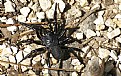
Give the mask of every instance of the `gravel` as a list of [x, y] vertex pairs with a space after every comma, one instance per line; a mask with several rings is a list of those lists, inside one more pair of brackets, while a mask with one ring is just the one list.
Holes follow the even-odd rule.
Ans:
[[[51, 71], [52, 76], [58, 76], [58, 71], [56, 70], [60, 70], [60, 76], [121, 76], [121, 31], [121, 0], [18, 0], [20, 1], [12, 0], [7, 0], [3, 1], [4, 0], [0, 1], [0, 75], [2, 76], [6, 75], [11, 76], [19, 76], [17, 75], [26, 76], [49, 76], [49, 75]], [[69, 59], [63, 61], [63, 67], [59, 69], [59, 63], [51, 54], [50, 58], [51, 68], [48, 68], [47, 61], [46, 63], [47, 56], [47, 52], [41, 54], [36, 56], [33, 58], [28, 58], [20, 62], [23, 58], [33, 50], [37, 48], [44, 47], [39, 45], [27, 43], [27, 44], [23, 43], [19, 46], [18, 47], [16, 43], [17, 43], [22, 40], [33, 39], [38, 40], [38, 39], [34, 32], [24, 26], [17, 24], [17, 21], [22, 22], [24, 22], [32, 24], [40, 23], [44, 20], [48, 19], [52, 19], [54, 18], [54, 14], [55, 8], [56, 3], [58, 3], [57, 14], [58, 18], [61, 22], [61, 14], [64, 13], [63, 17], [67, 20], [66, 21], [67, 28], [73, 28], [78, 25], [79, 29], [72, 34], [73, 37], [77, 39], [81, 43], [75, 42], [66, 46], [79, 48], [83, 51], [81, 52], [75, 52], [83, 59], [83, 63], [78, 60], [72, 53]], [[13, 25], [15, 26], [10, 26]]]

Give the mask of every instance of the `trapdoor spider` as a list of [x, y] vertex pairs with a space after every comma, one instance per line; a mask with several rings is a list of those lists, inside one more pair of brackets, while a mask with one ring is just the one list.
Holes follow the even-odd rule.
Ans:
[[[54, 19], [53, 21], [51, 20], [47, 20], [48, 22], [48, 28], [46, 28], [40, 25], [35, 25], [31, 24], [31, 25], [25, 23], [19, 22], [21, 24], [36, 31], [37, 37], [38, 37], [40, 41], [38, 41], [30, 39], [22, 41], [20, 42], [25, 42], [23, 43], [27, 42], [39, 44], [45, 46], [45, 47], [33, 50], [26, 56], [19, 62], [21, 62], [27, 58], [34, 57], [39, 54], [43, 53], [46, 49], [48, 52], [48, 57], [47, 62], [48, 60], [48, 66], [51, 67], [50, 62], [50, 53], [52, 54], [54, 58], [61, 62], [64, 60], [68, 59], [70, 57], [70, 53], [73, 53], [75, 57], [76, 56], [79, 60], [79, 61], [83, 63], [83, 60], [73, 51], [82, 51], [78, 48], [65, 46], [67, 45], [65, 44], [69, 44], [79, 40], [76, 39], [71, 36], [78, 28], [77, 27], [75, 28], [65, 28], [65, 20], [66, 19], [62, 18], [62, 22], [60, 23], [58, 22], [57, 17], [57, 5], [56, 3], [54, 15]], [[70, 31], [71, 29], [71, 32], [66, 32], [69, 31]]]

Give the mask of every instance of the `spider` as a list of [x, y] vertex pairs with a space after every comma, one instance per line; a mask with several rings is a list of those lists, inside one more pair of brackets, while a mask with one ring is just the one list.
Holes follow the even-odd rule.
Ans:
[[[30, 39], [21, 41], [21, 43], [25, 43], [27, 42], [34, 43], [45, 46], [45, 47], [40, 48], [33, 50], [20, 61], [21, 62], [27, 58], [34, 57], [37, 55], [42, 53], [45, 52], [46, 49], [48, 52], [47, 54], [48, 58], [47, 60], [49, 68], [51, 67], [50, 62], [50, 53], [51, 53], [53, 57], [62, 63], [62, 61], [68, 59], [70, 57], [70, 53], [73, 53], [75, 57], [76, 56], [79, 60], [79, 61], [83, 63], [83, 62], [82, 58], [77, 55], [74, 51], [80, 51], [78, 52], [82, 51], [78, 48], [65, 46], [68, 44], [70, 44], [76, 41], [79, 42], [79, 40], [76, 40], [78, 39], [72, 37], [71, 35], [78, 29], [78, 27], [72, 28], [65, 28], [66, 24], [65, 26], [65, 22], [66, 22], [64, 18], [62, 18], [62, 20], [61, 25], [58, 21], [57, 16], [57, 5], [56, 3], [54, 15], [54, 19], [53, 21], [49, 20], [48, 21], [48, 28], [46, 28], [43, 26], [31, 24], [31, 25], [25, 23], [19, 22], [21, 24], [36, 31], [37, 36], [39, 39], [39, 41], [34, 40]], [[59, 68], [62, 68], [60, 65]], [[69, 31], [71, 32], [68, 32]]]

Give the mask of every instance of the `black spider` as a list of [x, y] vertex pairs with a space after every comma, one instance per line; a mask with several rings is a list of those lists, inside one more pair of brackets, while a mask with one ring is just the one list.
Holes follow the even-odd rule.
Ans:
[[[45, 46], [46, 47], [36, 49], [31, 51], [31, 53], [30, 53], [26, 56], [19, 62], [21, 62], [27, 58], [34, 57], [37, 55], [42, 53], [46, 51], [44, 50], [48, 50], [48, 57], [47, 62], [48, 60], [48, 66], [51, 67], [50, 62], [50, 53], [52, 54], [54, 58], [58, 60], [62, 63], [62, 61], [68, 59], [70, 57], [70, 53], [73, 53], [79, 60], [79, 61], [83, 63], [83, 60], [73, 51], [82, 51], [78, 48], [70, 47], [66, 46], [66, 44], [70, 44], [76, 41], [80, 41], [76, 39], [71, 36], [78, 28], [77, 27], [75, 28], [65, 28], [65, 20], [66, 19], [62, 18], [62, 22], [60, 23], [58, 22], [57, 17], [57, 5], [56, 3], [54, 15], [54, 19], [53, 21], [48, 20], [48, 28], [43, 27], [45, 26], [39, 25], [29, 25], [25, 23], [19, 22], [19, 23], [36, 31], [37, 37], [38, 37], [40, 41], [38, 41], [30, 39], [21, 41], [21, 43], [26, 42], [34, 43]], [[18, 44], [20, 44], [19, 42]], [[60, 67], [61, 69], [61, 66]]]

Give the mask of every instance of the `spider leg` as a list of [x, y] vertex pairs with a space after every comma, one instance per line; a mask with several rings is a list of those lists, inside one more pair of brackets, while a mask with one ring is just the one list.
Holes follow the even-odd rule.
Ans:
[[[49, 68], [51, 68], [50, 59], [50, 52], [47, 53], [47, 57], [48, 57], [46, 61]], [[52, 76], [51, 73], [50, 69], [48, 72], [50, 76]]]
[[58, 6], [57, 2], [55, 5], [54, 18], [54, 32], [56, 35], [57, 31], [57, 27], [58, 29], [57, 24], [57, 4]]
[[78, 56], [75, 51], [82, 52], [83, 52], [81, 49], [72, 47], [63, 46], [64, 48], [69, 50], [70, 54], [71, 53], [76, 57], [77, 57], [78, 60], [83, 64], [84, 64], [82, 57]]
[[39, 40], [27, 39], [28, 40], [23, 40], [18, 42], [16, 45], [21, 45], [23, 43], [31, 44], [34, 43], [38, 45], [43, 45], [41, 41]]
[[[45, 48], [40, 48], [33, 50], [22, 59], [19, 63], [28, 58], [30, 58], [32, 57], [33, 58], [40, 54], [44, 53], [45, 52]], [[31, 59], [31, 63], [32, 63], [32, 59]]]

